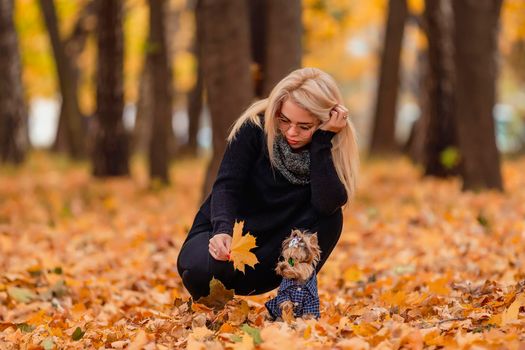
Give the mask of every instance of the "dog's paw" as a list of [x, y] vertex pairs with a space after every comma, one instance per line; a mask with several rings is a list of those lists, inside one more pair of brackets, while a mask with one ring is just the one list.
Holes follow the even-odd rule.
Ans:
[[294, 311], [294, 306], [292, 302], [290, 301], [284, 301], [284, 302], [280, 304], [282, 319], [286, 322], [291, 324], [294, 320], [295, 322]]

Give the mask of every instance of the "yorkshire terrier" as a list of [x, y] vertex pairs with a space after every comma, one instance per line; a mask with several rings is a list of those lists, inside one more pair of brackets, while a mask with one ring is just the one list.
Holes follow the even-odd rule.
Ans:
[[291, 320], [295, 317], [316, 318], [320, 318], [319, 303], [319, 299], [317, 287], [316, 266], [320, 259], [321, 253], [316, 232], [312, 234], [307, 232], [294, 229], [289, 237], [283, 241], [281, 256], [275, 270], [277, 274], [283, 277], [276, 297], [268, 301], [265, 305], [273, 319], [281, 318], [287, 321]]

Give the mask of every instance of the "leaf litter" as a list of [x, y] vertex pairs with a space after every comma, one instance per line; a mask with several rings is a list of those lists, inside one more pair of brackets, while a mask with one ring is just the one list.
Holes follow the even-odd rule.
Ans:
[[269, 321], [263, 303], [276, 292], [250, 297], [235, 296], [217, 281], [208, 300], [191, 301], [176, 271], [176, 258], [199, 204], [204, 168], [204, 160], [187, 160], [176, 163], [172, 172], [173, 186], [150, 191], [142, 167], [134, 165], [132, 179], [98, 180], [91, 178], [88, 169], [81, 164], [64, 166], [46, 155], [37, 153], [22, 169], [0, 175], [0, 343], [4, 348], [83, 349], [297, 349], [301, 348], [370, 349], [420, 349], [457, 348], [519, 349], [525, 347], [525, 249], [525, 184], [523, 159], [508, 160], [502, 165], [507, 192], [462, 193], [459, 180], [423, 179], [419, 170], [403, 159], [365, 163], [357, 198], [346, 211], [341, 239], [319, 276], [321, 315], [319, 321], [298, 319], [291, 323]]

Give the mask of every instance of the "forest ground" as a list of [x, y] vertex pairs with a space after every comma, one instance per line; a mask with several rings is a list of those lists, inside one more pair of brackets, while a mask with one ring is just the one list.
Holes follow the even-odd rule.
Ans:
[[421, 170], [402, 157], [368, 161], [363, 164], [357, 197], [345, 211], [343, 233], [338, 245], [318, 277], [322, 316], [320, 320], [297, 320], [291, 324], [269, 321], [265, 316], [264, 302], [274, 294], [235, 298], [219, 311], [191, 301], [176, 271], [177, 254], [198, 207], [205, 166], [205, 159], [179, 160], [171, 168], [172, 187], [148, 186], [144, 163], [137, 159], [132, 162], [132, 177], [99, 181], [90, 177], [88, 165], [36, 152], [22, 168], [0, 167], [0, 349], [108, 348], [145, 349], [207, 348], [262, 349], [329, 348], [350, 349], [493, 348], [525, 349], [525, 293], [525, 159], [505, 160], [502, 167], [506, 192], [461, 193], [461, 181], [421, 178]]

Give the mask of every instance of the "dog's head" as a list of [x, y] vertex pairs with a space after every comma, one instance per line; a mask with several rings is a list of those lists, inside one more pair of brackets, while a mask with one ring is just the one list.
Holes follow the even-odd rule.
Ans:
[[276, 273], [286, 278], [303, 282], [308, 280], [314, 271], [315, 267], [319, 261], [321, 252], [318, 243], [317, 233], [309, 233], [305, 231], [296, 230], [292, 230], [291, 235], [283, 241], [280, 261], [278, 263], [276, 269]]

